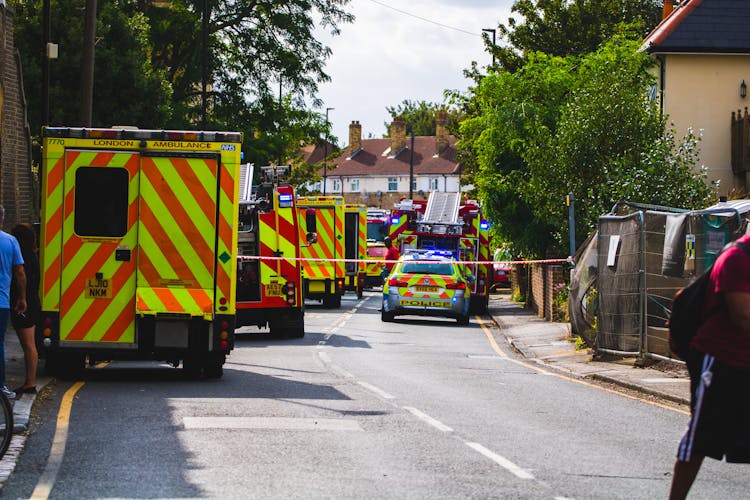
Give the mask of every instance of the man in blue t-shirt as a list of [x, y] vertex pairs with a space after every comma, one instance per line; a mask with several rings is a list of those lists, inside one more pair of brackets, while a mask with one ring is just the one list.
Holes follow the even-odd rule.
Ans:
[[[11, 399], [15, 398], [15, 394], [7, 388], [5, 376], [5, 337], [10, 316], [10, 289], [12, 278], [14, 275], [19, 288], [19, 299], [15, 305], [15, 309], [20, 315], [26, 312], [26, 278], [24, 270], [24, 263], [19, 244], [15, 237], [5, 232], [0, 229], [0, 390]], [[4, 207], [0, 204], [0, 228], [4, 222]]]

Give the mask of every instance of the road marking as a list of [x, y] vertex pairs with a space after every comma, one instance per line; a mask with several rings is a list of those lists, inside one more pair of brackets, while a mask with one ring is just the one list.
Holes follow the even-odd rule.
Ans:
[[482, 319], [476, 316], [480, 326], [487, 337], [494, 351], [500, 356], [508, 358], [509, 361], [521, 366], [525, 367], [538, 373], [544, 375], [552, 376], [569, 381], [634, 400], [685, 415], [690, 415], [689, 410], [684, 410], [623, 392], [611, 389], [576, 378], [546, 370], [537, 365], [508, 357], [499, 347], [493, 337], [491, 332]]
[[391, 395], [383, 390], [368, 383], [363, 381], [357, 381], [358, 384], [367, 389], [375, 393], [385, 399], [395, 399], [395, 396]]
[[79, 381], [66, 391], [62, 399], [57, 418], [56, 428], [47, 463], [30, 498], [35, 500], [42, 499], [47, 499], [53, 487], [64, 456], [66, 445], [69, 426], [69, 422], [73, 399], [76, 393], [82, 388], [85, 383]]
[[408, 411], [421, 420], [443, 432], [453, 432], [452, 428], [435, 419], [415, 408], [411, 407], [404, 406], [403, 408]]
[[472, 442], [465, 442], [465, 444], [496, 463], [521, 479], [534, 479], [533, 475], [524, 469], [518, 466], [509, 460], [495, 453], [478, 443]]
[[183, 424], [186, 429], [211, 429], [244, 430], [259, 429], [282, 430], [306, 430], [341, 431], [363, 431], [357, 420], [345, 419], [312, 418], [270, 417], [183, 417]]

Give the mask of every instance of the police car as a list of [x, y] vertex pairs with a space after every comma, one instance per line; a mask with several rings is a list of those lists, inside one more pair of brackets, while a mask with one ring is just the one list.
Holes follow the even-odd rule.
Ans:
[[470, 283], [471, 276], [465, 276], [460, 265], [450, 253], [426, 250], [413, 250], [400, 258], [383, 286], [383, 305], [380, 319], [385, 322], [392, 321], [398, 315], [438, 316], [455, 318], [460, 325], [469, 325]]

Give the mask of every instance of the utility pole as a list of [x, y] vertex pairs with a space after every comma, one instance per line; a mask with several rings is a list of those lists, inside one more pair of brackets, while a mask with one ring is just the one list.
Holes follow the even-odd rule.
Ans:
[[326, 194], [327, 174], [327, 158], [328, 154], [329, 132], [329, 111], [336, 109], [329, 106], [326, 110], [326, 126], [324, 146], [324, 152], [323, 175], [323, 188], [322, 192], [324, 196]]
[[44, 0], [42, 12], [42, 37], [43, 43], [42, 66], [42, 107], [41, 126], [49, 125], [49, 95], [50, 73], [50, 41], [51, 31], [50, 0]]
[[483, 33], [484, 32], [492, 33], [492, 65], [494, 69], [495, 63], [495, 56], [494, 51], [496, 44], [496, 29], [482, 29]]
[[414, 171], [414, 135], [413, 128], [411, 127], [409, 128], [410, 136], [410, 166], [409, 189], [409, 199], [413, 200]]
[[82, 56], [81, 93], [80, 114], [79, 118], [81, 127], [92, 127], [93, 88], [94, 76], [95, 45], [97, 8], [97, 0], [86, 0], [84, 28], [84, 36]]

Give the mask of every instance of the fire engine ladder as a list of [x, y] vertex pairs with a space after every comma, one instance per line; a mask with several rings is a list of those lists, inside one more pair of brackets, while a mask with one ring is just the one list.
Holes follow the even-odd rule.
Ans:
[[252, 182], [254, 170], [254, 165], [251, 163], [240, 165], [240, 191], [239, 195], [240, 199], [240, 202], [249, 202], [251, 197], [252, 189]]
[[457, 223], [461, 197], [461, 193], [457, 192], [440, 192], [434, 191], [430, 193], [423, 221], [431, 223], [443, 223], [448, 224]]

